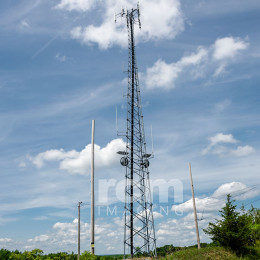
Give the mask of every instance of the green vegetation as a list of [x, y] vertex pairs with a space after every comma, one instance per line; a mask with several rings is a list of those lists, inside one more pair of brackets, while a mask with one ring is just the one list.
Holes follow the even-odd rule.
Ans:
[[188, 259], [201, 260], [207, 260], [211, 259], [218, 260], [223, 260], [227, 259], [230, 260], [234, 260], [241, 259], [236, 256], [236, 254], [232, 253], [232, 252], [220, 247], [207, 247], [205, 248], [201, 248], [199, 251], [197, 248], [193, 248], [185, 249], [178, 251], [172, 255], [168, 255], [165, 259], [170, 260], [184, 260]]
[[[0, 249], [0, 260], [77, 260], [77, 254], [71, 253], [71, 254], [64, 252], [55, 253], [51, 253], [46, 255], [44, 255], [42, 250], [38, 249], [33, 249], [35, 250], [29, 251], [21, 252], [17, 250], [12, 252], [8, 250], [4, 249]], [[80, 259], [81, 260], [110, 260], [123, 259], [123, 255], [105, 256], [99, 256], [93, 255], [88, 251], [86, 251], [81, 254]]]
[[[248, 252], [248, 254], [243, 256], [245, 257], [238, 256], [231, 250], [216, 246], [212, 244], [201, 243], [202, 248], [199, 250], [197, 249], [197, 245], [186, 247], [175, 247], [172, 245], [167, 245], [163, 247], [157, 248], [158, 252], [158, 258], [162, 260], [192, 260], [190, 259], [199, 260], [210, 260], [227, 259], [232, 260], [241, 259], [239, 260], [259, 259], [260, 251], [260, 243], [257, 243], [257, 247], [254, 247], [254, 252], [258, 251], [258, 256], [257, 253], [252, 254], [252, 250]], [[0, 249], [0, 259], [3, 260], [68, 260], [77, 260], [77, 255], [73, 253], [69, 254], [64, 252], [56, 253], [52, 253], [44, 256], [41, 250], [37, 249], [30, 251], [26, 251], [22, 253], [16, 250], [16, 251], [11, 252], [5, 249]], [[112, 260], [123, 259], [123, 255], [98, 256], [92, 255], [90, 252], [86, 251], [81, 254], [80, 260]]]
[[35, 249], [31, 251], [27, 251], [23, 252], [23, 253], [17, 250], [12, 252], [5, 249], [1, 249], [0, 252], [0, 259], [3, 260], [77, 260], [77, 255], [73, 254], [75, 253], [69, 254], [65, 252], [53, 253], [47, 254], [49, 255], [44, 255], [42, 250], [38, 249]]
[[243, 206], [240, 212], [236, 210], [236, 206], [230, 195], [227, 195], [227, 200], [226, 204], [220, 211], [221, 219], [216, 221], [216, 223], [209, 223], [207, 228], [203, 230], [207, 234], [209, 234], [214, 244], [225, 248], [230, 249], [238, 255], [257, 255], [257, 244], [260, 239], [260, 210], [252, 207], [249, 211], [245, 211]]
[[[202, 247], [198, 251], [197, 245], [186, 247], [173, 247], [172, 245], [168, 245], [160, 248], [158, 248], [159, 256], [158, 254], [159, 259], [164, 260], [200, 260], [218, 260], [227, 259], [234, 260], [238, 259], [243, 260], [251, 260], [255, 259], [255, 260], [259, 259], [260, 254], [260, 243], [253, 248], [254, 250], [249, 251], [243, 255], [238, 255], [233, 251], [229, 249], [211, 244], [201, 243]], [[164, 248], [172, 248], [169, 253], [165, 254]]]

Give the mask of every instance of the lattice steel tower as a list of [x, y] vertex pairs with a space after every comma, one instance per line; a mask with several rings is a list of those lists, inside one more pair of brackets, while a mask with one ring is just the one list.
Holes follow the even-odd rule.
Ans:
[[151, 194], [149, 176], [149, 158], [153, 155], [146, 152], [146, 146], [143, 119], [137, 66], [136, 61], [134, 30], [135, 24], [138, 24], [141, 30], [139, 4], [136, 9], [126, 10], [123, 9], [121, 13], [115, 16], [115, 21], [117, 16], [125, 17], [127, 22], [128, 36], [128, 49], [129, 53], [128, 60], [128, 82], [127, 105], [127, 130], [125, 135], [126, 139], [126, 150], [117, 152], [123, 156], [120, 161], [122, 166], [126, 167], [126, 172], [125, 176], [126, 180], [125, 193], [125, 216], [124, 239], [124, 255], [130, 254], [132, 258], [138, 252], [146, 253], [151, 256], [157, 257], [156, 248], [156, 243], [154, 225]]

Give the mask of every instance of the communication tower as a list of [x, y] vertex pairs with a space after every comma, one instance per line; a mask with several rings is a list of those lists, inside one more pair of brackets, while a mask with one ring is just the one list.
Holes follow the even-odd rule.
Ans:
[[146, 146], [143, 119], [140, 90], [138, 76], [138, 70], [136, 62], [135, 42], [134, 33], [134, 27], [137, 23], [141, 30], [139, 4], [136, 9], [122, 9], [121, 13], [115, 16], [115, 22], [117, 17], [126, 17], [128, 33], [128, 81], [127, 104], [127, 130], [125, 135], [126, 139], [126, 150], [117, 152], [122, 156], [120, 162], [126, 169], [125, 178], [126, 182], [125, 187], [125, 215], [124, 238], [124, 255], [130, 254], [132, 259], [135, 254], [140, 252], [155, 257], [157, 256], [153, 214], [149, 175], [149, 160], [153, 155], [146, 152]]

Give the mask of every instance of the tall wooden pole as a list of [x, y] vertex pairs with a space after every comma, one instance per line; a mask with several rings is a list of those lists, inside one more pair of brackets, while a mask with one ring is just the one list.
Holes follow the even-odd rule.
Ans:
[[94, 236], [94, 225], [95, 227], [94, 218], [94, 182], [94, 143], [95, 125], [95, 120], [92, 120], [92, 150], [91, 167], [91, 245], [90, 243], [91, 248], [91, 252], [93, 255], [95, 251]]
[[80, 206], [82, 203], [83, 202], [79, 202], [78, 205], [78, 260], [79, 260], [80, 256]]
[[196, 230], [197, 239], [198, 249], [200, 249], [200, 242], [199, 231], [198, 227], [197, 214], [195, 200], [194, 190], [193, 183], [191, 168], [191, 164], [189, 163], [190, 178], [192, 193], [193, 203], [194, 215]]

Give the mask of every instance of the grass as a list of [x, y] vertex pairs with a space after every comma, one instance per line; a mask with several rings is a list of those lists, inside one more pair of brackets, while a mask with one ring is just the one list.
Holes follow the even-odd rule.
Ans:
[[239, 258], [232, 252], [221, 247], [205, 247], [207, 248], [202, 248], [199, 250], [196, 248], [190, 248], [178, 251], [173, 253], [173, 254], [166, 256], [165, 260], [212, 260], [231, 260], [246, 259], [244, 258]]

